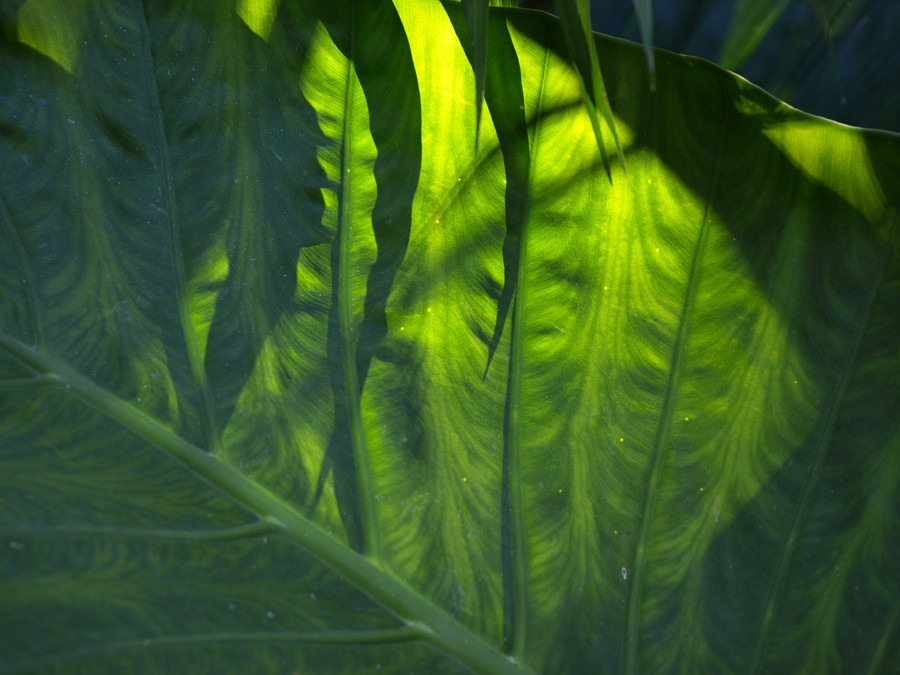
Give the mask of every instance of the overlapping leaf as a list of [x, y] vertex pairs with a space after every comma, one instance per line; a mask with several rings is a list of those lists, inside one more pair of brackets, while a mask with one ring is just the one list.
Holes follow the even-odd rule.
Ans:
[[630, 174], [610, 185], [557, 21], [534, 13], [491, 11], [491, 50], [477, 157], [474, 73], [459, 40], [466, 22], [459, 7], [427, 1], [265, 4], [137, 6], [110, 0], [74, 16], [29, 3], [4, 26], [0, 66], [0, 464], [0, 649], [11, 672], [133, 670], [475, 672], [618, 670], [660, 672], [875, 670], [897, 657], [900, 452], [898, 349], [900, 145], [895, 135], [850, 129], [796, 113], [736, 77], [700, 61], [657, 53], [657, 91], [651, 93], [642, 49], [605, 38], [596, 43]]

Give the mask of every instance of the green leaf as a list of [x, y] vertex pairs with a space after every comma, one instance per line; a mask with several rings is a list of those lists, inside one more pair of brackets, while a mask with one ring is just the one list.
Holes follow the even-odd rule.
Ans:
[[633, 0], [635, 12], [644, 49], [649, 73], [650, 85], [651, 90], [655, 90], [655, 60], [653, 48], [654, 44], [653, 33], [653, 14], [651, 0]]
[[765, 37], [790, 4], [792, 0], [739, 0], [734, 7], [734, 14], [729, 26], [717, 60], [723, 67], [730, 69], [739, 69]]
[[819, 20], [827, 46], [830, 63], [836, 78], [837, 86], [840, 93], [840, 100], [842, 104], [846, 102], [846, 97], [842, 80], [838, 67], [835, 53], [832, 28], [832, 22], [829, 10], [823, 4], [822, 0], [812, 0], [812, 4], [816, 15]]
[[466, 18], [467, 34], [472, 56], [472, 63], [475, 79], [476, 103], [476, 121], [475, 152], [477, 156], [479, 147], [478, 143], [483, 105], [487, 67], [487, 33], [489, 0], [462, 0], [462, 8]]
[[900, 658], [900, 138], [895, 134], [850, 128], [795, 111], [740, 78], [700, 60], [657, 51], [657, 92], [650, 94], [641, 46], [594, 36], [630, 173], [611, 185], [559, 21], [538, 12], [491, 10], [480, 153], [471, 152], [478, 116], [461, 6], [422, 0], [212, 4], [103, 2], [42, 1], [4, 10], [0, 36], [0, 506], [0, 672], [638, 672], [882, 672]]
[[[656, 5], [655, 44], [665, 49], [711, 59], [728, 68], [740, 68], [739, 73], [776, 96], [806, 111], [856, 126], [868, 126], [900, 131], [900, 90], [891, 85], [900, 75], [900, 32], [893, 30], [896, 17], [894, 0], [861, 0], [851, 3], [840, 0], [706, 0], [702, 3], [676, 2]], [[640, 41], [641, 37], [636, 23], [625, 19], [632, 13], [623, 3], [595, 3], [592, 9], [593, 28], [598, 31]]]
[[581, 77], [583, 97], [607, 174], [611, 178], [611, 171], [608, 159], [608, 152], [604, 143], [600, 115], [613, 137], [615, 149], [624, 173], [625, 159], [612, 111], [607, 91], [599, 65], [596, 46], [591, 29], [589, 0], [560, 0], [556, 5], [563, 33], [570, 57]]

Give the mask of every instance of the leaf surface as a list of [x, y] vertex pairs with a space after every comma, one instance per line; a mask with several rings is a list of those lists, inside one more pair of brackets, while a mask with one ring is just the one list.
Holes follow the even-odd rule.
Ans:
[[893, 134], [849, 128], [796, 112], [734, 75], [699, 60], [657, 51], [654, 93], [641, 46], [595, 37], [629, 172], [610, 184], [559, 23], [539, 13], [492, 9], [479, 154], [471, 148], [477, 124], [473, 70], [460, 41], [466, 24], [460, 6], [427, 1], [235, 3], [234, 8], [106, 0], [73, 14], [62, 1], [23, 6], [0, 32], [0, 627], [0, 671], [443, 672], [875, 672], [900, 659], [900, 415], [900, 140]]

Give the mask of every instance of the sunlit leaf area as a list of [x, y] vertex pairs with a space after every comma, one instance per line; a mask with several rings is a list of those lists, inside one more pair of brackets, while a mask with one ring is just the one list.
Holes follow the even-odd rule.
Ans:
[[[635, 20], [648, 45], [587, 32], [587, 2], [566, 2], [558, 18], [544, 11], [432, 0], [237, 0], [231, 1], [13, 0], [0, 13], [0, 673], [885, 673], [900, 664], [900, 135], [805, 114], [712, 62], [649, 47], [668, 33], [642, 1]], [[747, 26], [732, 39], [732, 60], [764, 38]], [[840, 12], [816, 3], [838, 37]]]

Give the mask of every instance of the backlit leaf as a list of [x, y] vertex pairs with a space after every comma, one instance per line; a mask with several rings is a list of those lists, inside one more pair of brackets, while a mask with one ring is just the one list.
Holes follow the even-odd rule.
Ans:
[[900, 660], [900, 311], [900, 137], [851, 128], [795, 111], [735, 75], [700, 60], [657, 51], [654, 94], [641, 46], [592, 35], [629, 172], [611, 184], [559, 20], [542, 13], [491, 9], [479, 154], [471, 148], [478, 121], [473, 69], [460, 40], [467, 26], [460, 5], [426, 0], [244, 3], [151, 3], [45, 0], [4, 9], [0, 45], [0, 672], [579, 673], [882, 672]]

